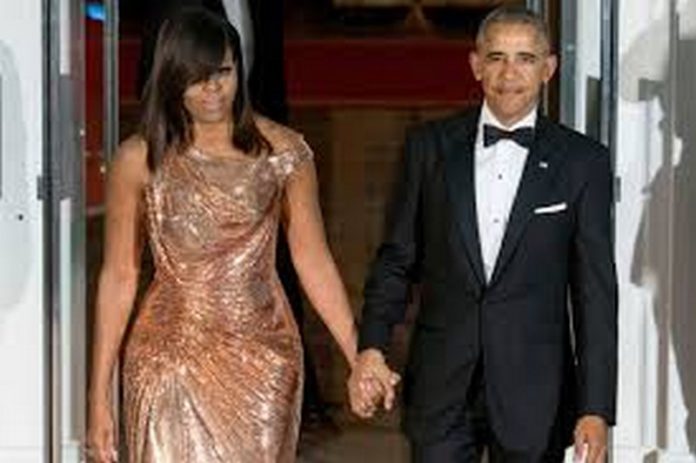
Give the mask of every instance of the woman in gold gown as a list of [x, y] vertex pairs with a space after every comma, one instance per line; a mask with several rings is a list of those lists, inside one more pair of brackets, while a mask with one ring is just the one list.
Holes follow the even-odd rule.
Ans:
[[[223, 19], [201, 10], [191, 10], [166, 23], [159, 35], [152, 75], [146, 90], [141, 131], [121, 145], [110, 171], [107, 202], [105, 258], [99, 281], [89, 407], [88, 455], [95, 461], [117, 461], [110, 388], [113, 367], [130, 321], [122, 368], [124, 435], [129, 462], [269, 463], [294, 461], [299, 424], [302, 382], [302, 353], [297, 329], [275, 269], [275, 239], [280, 221], [286, 228], [293, 260], [307, 296], [327, 325], [350, 365], [356, 353], [356, 335], [347, 297], [325, 239], [317, 197], [317, 185], [311, 150], [298, 133], [253, 114], [241, 79], [244, 74], [237, 32]], [[155, 259], [155, 276], [138, 310], [131, 315], [138, 279], [141, 249], [146, 237]], [[396, 378], [389, 370], [375, 373], [388, 388]]]

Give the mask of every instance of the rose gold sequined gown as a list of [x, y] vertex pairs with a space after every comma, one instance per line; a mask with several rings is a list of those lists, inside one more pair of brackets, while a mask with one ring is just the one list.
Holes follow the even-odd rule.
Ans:
[[266, 134], [278, 154], [245, 159], [217, 158], [192, 150], [185, 154], [167, 156], [145, 192], [148, 229], [156, 267], [156, 276], [139, 310], [127, 344], [123, 372], [124, 379], [126, 438], [130, 462], [270, 463], [295, 461], [302, 386], [302, 353], [297, 329], [275, 270], [276, 236], [284, 188], [301, 163], [311, 160], [311, 152], [301, 139], [291, 143]]

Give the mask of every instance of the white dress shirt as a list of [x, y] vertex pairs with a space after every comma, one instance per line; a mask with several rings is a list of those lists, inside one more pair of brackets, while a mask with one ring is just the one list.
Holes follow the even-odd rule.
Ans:
[[501, 140], [488, 147], [484, 147], [483, 138], [483, 125], [489, 124], [505, 130], [513, 130], [523, 127], [535, 127], [538, 112], [536, 108], [521, 120], [509, 128], [498, 121], [484, 101], [478, 125], [478, 131], [475, 146], [475, 192], [478, 227], [484, 270], [487, 281], [491, 278], [502, 242], [513, 203], [515, 198], [529, 150], [510, 140]]
[[248, 81], [249, 75], [253, 65], [254, 57], [253, 25], [249, 5], [247, 0], [223, 0], [223, 4], [228, 18], [230, 22], [237, 30], [240, 36], [243, 59], [245, 70], [245, 77]]

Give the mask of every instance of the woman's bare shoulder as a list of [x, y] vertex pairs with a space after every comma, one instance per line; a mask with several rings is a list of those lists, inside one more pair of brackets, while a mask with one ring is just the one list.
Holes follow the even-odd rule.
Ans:
[[111, 175], [120, 177], [121, 179], [136, 183], [143, 184], [147, 183], [150, 174], [147, 161], [148, 150], [146, 141], [140, 135], [133, 135], [121, 142], [118, 148], [110, 167]]
[[146, 140], [141, 136], [136, 134], [129, 137], [122, 141], [118, 147], [117, 156], [132, 162], [140, 161], [146, 163], [147, 151], [148, 150]]
[[257, 126], [262, 135], [267, 139], [271, 146], [274, 153], [279, 153], [289, 151], [297, 151], [304, 150], [306, 145], [303, 135], [299, 132], [291, 128], [260, 115], [255, 115], [255, 121]]

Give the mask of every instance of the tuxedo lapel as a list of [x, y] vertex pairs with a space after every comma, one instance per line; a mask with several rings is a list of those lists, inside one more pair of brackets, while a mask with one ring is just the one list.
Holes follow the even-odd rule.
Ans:
[[456, 121], [445, 135], [443, 140], [444, 164], [444, 175], [451, 206], [467, 252], [469, 261], [480, 284], [485, 285], [485, 278], [478, 231], [478, 223], [475, 198], [474, 169], [474, 148], [476, 137], [479, 111], [472, 111]]
[[505, 233], [490, 282], [490, 286], [494, 284], [509, 261], [519, 243], [527, 224], [534, 214], [534, 209], [545, 197], [553, 185], [553, 180], [563, 160], [560, 155], [563, 151], [563, 145], [554, 134], [554, 128], [549, 120], [540, 116], [538, 120], [535, 139], [528, 155], [512, 209], [509, 218]]

